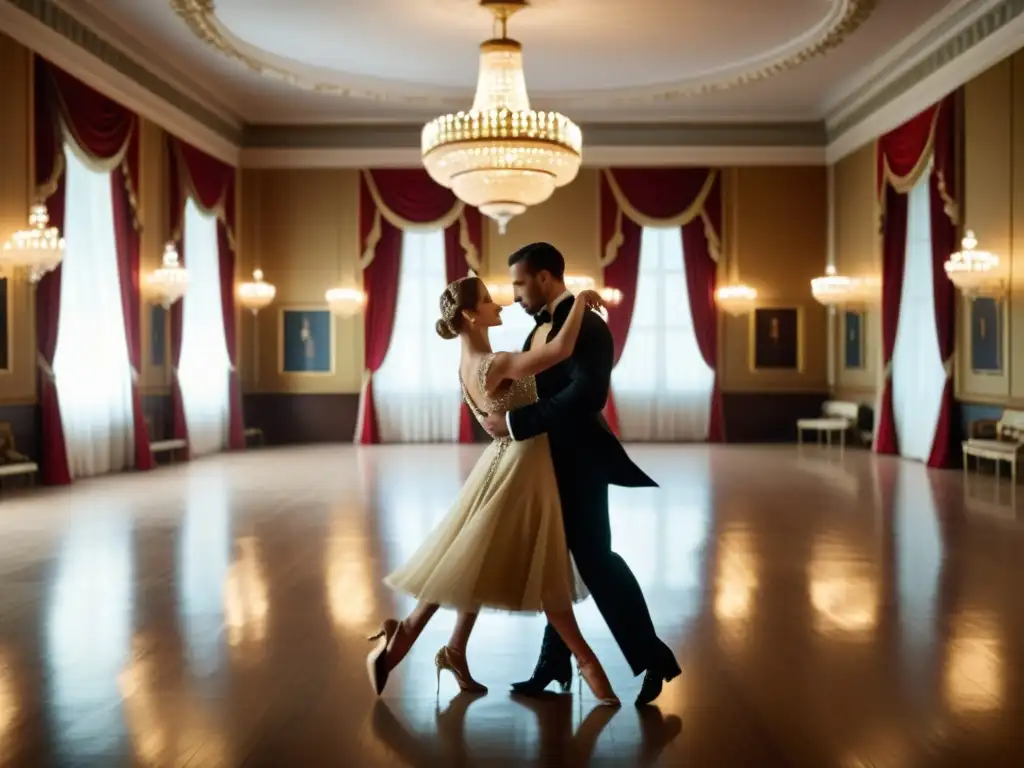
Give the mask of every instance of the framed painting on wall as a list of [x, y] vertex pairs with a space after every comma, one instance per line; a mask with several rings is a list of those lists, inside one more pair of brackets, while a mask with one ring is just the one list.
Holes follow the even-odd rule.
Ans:
[[168, 351], [167, 347], [168, 325], [168, 313], [161, 305], [152, 305], [150, 311], [150, 363], [151, 367], [163, 368], [166, 364]]
[[11, 345], [12, 341], [11, 334], [11, 327], [9, 291], [9, 282], [7, 278], [0, 276], [0, 372], [10, 372]]
[[751, 329], [751, 367], [755, 370], [800, 370], [800, 310], [796, 308], [763, 308], [757, 308], [752, 312]]
[[10, 300], [7, 295], [9, 282], [6, 278], [0, 278], [0, 373], [10, 373], [10, 346], [11, 342], [10, 333]]
[[970, 351], [972, 372], [982, 374], [1001, 374], [1003, 367], [1002, 355], [1003, 335], [1003, 309], [1002, 302], [994, 298], [981, 297], [971, 300], [970, 319]]
[[844, 368], [848, 370], [862, 370], [865, 366], [865, 315], [864, 311], [846, 310], [844, 314], [843, 331]]
[[329, 309], [319, 307], [292, 307], [280, 309], [279, 340], [279, 373], [291, 375], [329, 375], [334, 373], [335, 366], [334, 351], [334, 321]]

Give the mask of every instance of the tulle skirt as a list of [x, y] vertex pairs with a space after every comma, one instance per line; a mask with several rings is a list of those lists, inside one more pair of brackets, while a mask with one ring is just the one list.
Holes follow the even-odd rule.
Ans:
[[480, 457], [451, 509], [407, 562], [384, 579], [390, 587], [430, 603], [467, 611], [490, 608], [514, 612], [560, 611], [587, 597], [586, 589], [579, 578], [566, 543], [559, 495], [546, 434], [526, 441], [513, 441], [507, 438], [493, 441]]

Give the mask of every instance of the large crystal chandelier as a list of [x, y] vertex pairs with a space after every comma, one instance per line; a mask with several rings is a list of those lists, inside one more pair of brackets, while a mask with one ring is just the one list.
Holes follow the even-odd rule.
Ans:
[[253, 281], [240, 284], [237, 291], [239, 304], [244, 308], [250, 310], [254, 315], [271, 304], [276, 296], [276, 287], [264, 281], [264, 274], [260, 268], [253, 271]]
[[166, 242], [164, 250], [161, 268], [153, 271], [144, 281], [144, 294], [149, 302], [160, 305], [167, 309], [184, 296], [187, 290], [189, 281], [187, 270], [181, 265], [178, 252], [173, 242]]
[[34, 204], [30, 209], [28, 220], [29, 228], [13, 233], [0, 249], [0, 274], [4, 274], [7, 270], [25, 270], [31, 283], [35, 283], [62, 263], [65, 242], [57, 228], [49, 226], [48, 210], [45, 204]]
[[496, 221], [502, 234], [511, 218], [548, 199], [555, 189], [574, 181], [581, 163], [582, 133], [578, 126], [560, 113], [531, 110], [525, 82], [521, 43], [507, 37], [507, 22], [510, 17], [527, 6], [527, 0], [479, 0], [494, 16], [501, 35], [481, 44], [477, 89], [471, 111], [437, 117], [425, 125], [422, 132], [421, 147], [424, 166], [434, 180], [453, 191], [459, 199]]
[[1000, 296], [1005, 290], [1005, 279], [999, 267], [1000, 263], [998, 256], [989, 252], [977, 250], [978, 242], [972, 230], [967, 230], [961, 243], [962, 247], [961, 251], [953, 253], [944, 265], [947, 276], [964, 296]]

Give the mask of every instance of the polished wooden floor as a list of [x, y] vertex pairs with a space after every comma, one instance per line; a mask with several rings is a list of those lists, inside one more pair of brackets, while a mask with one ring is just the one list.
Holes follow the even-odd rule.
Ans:
[[67, 489], [0, 496], [0, 764], [22, 766], [483, 766], [530, 765], [899, 767], [1024, 765], [1024, 514], [1007, 481], [927, 471], [920, 465], [849, 450], [843, 456], [808, 447], [635, 446], [630, 453], [660, 482], [661, 489], [612, 492], [614, 542], [643, 585], [658, 629], [685, 669], [653, 707], [640, 712], [630, 704], [638, 687], [591, 601], [579, 607], [580, 621], [627, 705], [617, 711], [599, 708], [587, 690], [535, 703], [510, 697], [506, 684], [530, 673], [543, 627], [539, 617], [483, 615], [468, 649], [472, 670], [492, 691], [483, 697], [462, 697], [448, 676], [436, 695], [432, 657], [452, 626], [452, 614], [439, 614], [378, 701], [365, 676], [366, 635], [382, 617], [405, 613], [410, 604], [380, 586], [386, 572], [410, 554], [446, 508], [480, 448], [392, 447], [369, 450], [333, 446], [214, 457], [149, 473], [97, 479]]

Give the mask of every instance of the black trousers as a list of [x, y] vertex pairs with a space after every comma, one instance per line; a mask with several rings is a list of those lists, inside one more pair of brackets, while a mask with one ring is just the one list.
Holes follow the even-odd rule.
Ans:
[[[577, 466], [564, 466], [564, 462], [556, 462], [556, 468], [567, 542], [580, 575], [590, 592], [601, 614], [635, 675], [644, 672], [653, 660], [658, 640], [646, 601], [637, 580], [626, 562], [612, 550], [607, 483], [584, 472]], [[545, 629], [544, 644], [554, 663], [569, 662], [570, 651], [549, 623]]]

